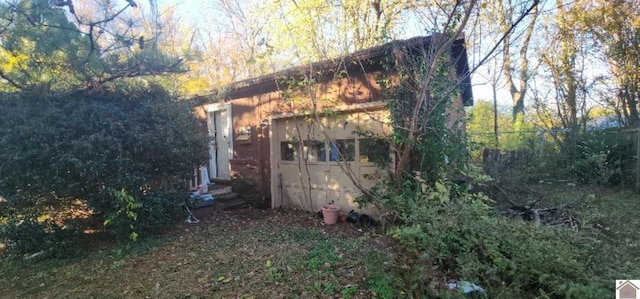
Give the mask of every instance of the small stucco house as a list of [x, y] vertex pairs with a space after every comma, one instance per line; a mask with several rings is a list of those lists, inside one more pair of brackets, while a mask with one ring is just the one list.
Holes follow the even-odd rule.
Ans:
[[[408, 55], [429, 49], [431, 37], [418, 37], [395, 42], [356, 52], [348, 56], [319, 62], [233, 83], [217, 90], [213, 96], [217, 102], [200, 107], [209, 132], [214, 141], [210, 148], [209, 175], [213, 180], [226, 180], [236, 177], [253, 182], [262, 195], [270, 199], [271, 207], [290, 206], [316, 211], [324, 204], [332, 203], [341, 206], [343, 212], [358, 208], [354, 200], [360, 193], [353, 180], [360, 180], [363, 188], [372, 182], [361, 178], [376, 172], [375, 159], [388, 157], [393, 161], [389, 146], [357, 133], [363, 131], [383, 135], [392, 133], [381, 80], [393, 81], [395, 75], [393, 66], [395, 54], [399, 51]], [[452, 105], [456, 108], [473, 105], [467, 57], [463, 38], [452, 43], [450, 54], [452, 73], [459, 81], [458, 100]], [[465, 109], [452, 109], [452, 117], [463, 118]]]

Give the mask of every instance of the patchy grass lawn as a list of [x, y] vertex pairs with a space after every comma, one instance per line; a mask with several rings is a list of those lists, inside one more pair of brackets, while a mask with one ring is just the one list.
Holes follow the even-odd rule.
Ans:
[[587, 190], [576, 188], [566, 188], [562, 191], [553, 192], [553, 201], [563, 203], [575, 203], [574, 208], [581, 225], [579, 233], [585, 238], [592, 240], [592, 260], [583, 262], [594, 264], [594, 270], [602, 277], [608, 278], [612, 284], [617, 279], [640, 279], [640, 227], [640, 217], [636, 216], [636, 211], [640, 211], [640, 193], [636, 191], [594, 190]]
[[182, 224], [173, 231], [159, 238], [141, 241], [131, 246], [106, 247], [81, 258], [66, 260], [51, 259], [38, 262], [10, 261], [5, 259], [0, 267], [0, 298], [55, 298], [59, 297], [86, 298], [264, 298], [370, 298], [394, 293], [384, 265], [392, 262], [389, 241], [369, 230], [348, 224], [322, 225], [320, 220], [308, 213], [296, 211], [272, 211], [250, 210], [218, 211], [204, 209], [197, 211], [201, 222], [195, 225]]
[[[398, 281], [403, 274], [395, 272], [401, 265], [396, 265], [395, 260], [403, 260], [395, 255], [392, 241], [368, 229], [348, 224], [322, 225], [320, 219], [306, 212], [244, 209], [228, 211], [218, 211], [213, 208], [196, 210], [201, 222], [195, 225], [181, 224], [163, 236], [139, 241], [131, 245], [94, 244], [94, 249], [85, 256], [72, 259], [53, 259], [25, 261], [3, 259], [0, 246], [0, 298], [288, 298], [403, 298]], [[637, 233], [640, 228], [640, 218], [632, 216], [640, 209], [640, 196], [635, 192], [588, 189], [570, 186], [540, 186], [530, 193], [531, 201], [543, 196], [540, 207], [569, 204], [572, 213], [580, 222], [577, 232], [588, 246], [590, 258], [582, 262], [590, 265], [590, 274], [604, 285], [613, 285], [614, 279], [638, 279], [640, 275], [640, 238]]]

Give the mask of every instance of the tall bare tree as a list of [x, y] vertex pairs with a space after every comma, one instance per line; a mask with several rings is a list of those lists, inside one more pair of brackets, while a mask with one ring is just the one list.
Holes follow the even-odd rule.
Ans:
[[[553, 86], [554, 101], [545, 105], [537, 105], [538, 109], [546, 109], [554, 111], [545, 113], [554, 117], [546, 119], [548, 128], [562, 128], [567, 130], [566, 138], [561, 140], [566, 149], [573, 150], [580, 130], [579, 117], [585, 119], [587, 99], [587, 77], [585, 73], [585, 68], [588, 61], [589, 48], [584, 30], [580, 30], [575, 17], [577, 11], [582, 9], [581, 5], [572, 4], [562, 0], [557, 0], [555, 16], [545, 29], [546, 35], [551, 37], [556, 42], [548, 46], [541, 56], [541, 61], [548, 74]], [[536, 99], [541, 102], [545, 99]]]
[[640, 63], [640, 8], [634, 0], [622, 0], [606, 1], [598, 0], [596, 1], [585, 1], [584, 9], [575, 13], [576, 17], [582, 21], [582, 28], [587, 32], [592, 33], [603, 49], [610, 72], [613, 78], [612, 82], [616, 87], [613, 93], [620, 118], [623, 124], [632, 126], [640, 123], [640, 73], [637, 68]]
[[[539, 5], [534, 5], [533, 9], [529, 15], [529, 20], [521, 37], [517, 36], [512, 29], [514, 21], [520, 17], [522, 13], [527, 7], [527, 1], [517, 4], [510, 0], [499, 0], [494, 2], [499, 24], [500, 32], [504, 37], [502, 44], [503, 70], [504, 78], [512, 100], [512, 116], [514, 121], [523, 116], [525, 108], [525, 99], [528, 87], [528, 82], [535, 70], [536, 66], [531, 66], [530, 63], [529, 51], [531, 46], [531, 42], [539, 15]], [[518, 53], [512, 53], [514, 48]]]
[[296, 64], [331, 58], [384, 43], [397, 38], [402, 31], [401, 25], [407, 13], [415, 11], [430, 5], [429, 1], [425, 2], [402, 0], [357, 0], [347, 1], [301, 0], [299, 1], [274, 1], [263, 4], [258, 12], [273, 16], [269, 27], [264, 27], [268, 42], [273, 46], [276, 54], [284, 60]]

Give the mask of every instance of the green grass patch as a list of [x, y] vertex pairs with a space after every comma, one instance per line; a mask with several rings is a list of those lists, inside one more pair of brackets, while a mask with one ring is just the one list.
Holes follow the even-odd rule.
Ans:
[[386, 299], [396, 298], [404, 294], [398, 291], [398, 282], [396, 276], [390, 271], [388, 266], [392, 261], [389, 256], [377, 251], [371, 251], [366, 253], [364, 261], [368, 270], [367, 287], [375, 297]]

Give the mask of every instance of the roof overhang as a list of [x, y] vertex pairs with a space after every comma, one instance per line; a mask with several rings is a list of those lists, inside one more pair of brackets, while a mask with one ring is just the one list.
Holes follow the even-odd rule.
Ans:
[[[345, 72], [352, 75], [383, 71], [389, 63], [393, 61], [393, 52], [399, 50], [405, 51], [410, 55], [429, 48], [432, 39], [431, 35], [426, 37], [417, 37], [406, 40], [397, 40], [382, 45], [359, 51], [347, 56], [317, 62], [302, 66], [291, 68], [270, 74], [235, 82], [218, 89], [216, 93], [223, 94], [226, 99], [233, 99], [249, 97], [276, 91], [287, 89], [288, 82], [306, 79], [312, 73], [314, 82], [323, 83], [335, 79], [340, 73]], [[464, 38], [459, 38], [452, 43], [451, 50], [451, 58], [455, 68], [457, 78], [459, 82], [459, 90], [464, 107], [473, 105], [473, 99], [467, 55]]]

